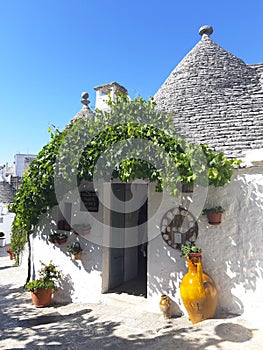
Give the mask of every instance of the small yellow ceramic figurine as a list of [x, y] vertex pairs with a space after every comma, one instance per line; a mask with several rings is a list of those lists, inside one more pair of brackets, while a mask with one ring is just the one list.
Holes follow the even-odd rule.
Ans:
[[159, 304], [160, 309], [163, 314], [164, 318], [171, 318], [172, 316], [172, 305], [170, 297], [164, 294], [161, 297]]

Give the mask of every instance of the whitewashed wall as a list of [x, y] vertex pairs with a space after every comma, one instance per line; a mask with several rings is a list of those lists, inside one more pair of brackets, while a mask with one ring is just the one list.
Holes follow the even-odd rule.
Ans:
[[[263, 167], [254, 167], [236, 171], [230, 184], [219, 188], [209, 187], [206, 206], [222, 205], [226, 209], [221, 225], [217, 226], [209, 225], [205, 216], [201, 215], [198, 220], [199, 234], [196, 244], [202, 248], [204, 270], [212, 276], [217, 285], [219, 297], [218, 306], [218, 311], [224, 310], [231, 313], [244, 315], [253, 318], [259, 315], [263, 308], [263, 248]], [[157, 310], [158, 302], [161, 294], [166, 293], [184, 310], [180, 297], [179, 287], [181, 279], [187, 270], [185, 264], [184, 259], [180, 257], [180, 253], [169, 247], [160, 235], [149, 242], [148, 281], [148, 289], [149, 307], [153, 310]], [[148, 231], [157, 233], [160, 220], [156, 219], [156, 223], [150, 226]], [[167, 209], [172, 208], [173, 205], [168, 198], [166, 205]], [[154, 210], [154, 201], [150, 201], [150, 213]], [[165, 213], [164, 207], [161, 214]]]
[[[54, 296], [55, 302], [63, 303], [70, 302], [78, 302], [95, 303], [101, 301], [102, 278], [102, 263], [103, 247], [91, 241], [96, 241], [95, 237], [99, 230], [95, 219], [92, 221], [89, 217], [89, 222], [91, 226], [91, 232], [85, 237], [71, 232], [67, 232], [68, 236], [67, 242], [62, 245], [57, 245], [49, 242], [48, 238], [50, 233], [56, 231], [57, 226], [57, 222], [60, 217], [58, 207], [54, 207], [51, 213], [44, 215], [31, 241], [33, 266], [32, 274], [33, 278], [41, 267], [40, 261], [46, 264], [51, 260], [55, 263], [62, 272], [63, 277], [61, 286]], [[80, 204], [75, 192], [70, 192], [64, 200], [72, 203], [71, 222], [77, 223], [78, 221], [82, 222], [86, 221], [84, 217], [86, 212], [79, 212]], [[73, 261], [65, 249], [78, 240], [83, 250], [83, 255], [81, 260]], [[97, 218], [103, 214], [100, 208], [99, 212], [94, 214]]]
[[[202, 248], [204, 270], [211, 275], [217, 285], [219, 297], [218, 310], [236, 314], [243, 314], [249, 317], [253, 318], [262, 311], [263, 299], [262, 291], [263, 287], [263, 224], [263, 167], [254, 167], [236, 171], [230, 184], [219, 188], [209, 187], [206, 202], [206, 206], [222, 205], [226, 210], [224, 214], [222, 223], [218, 226], [212, 226], [208, 224], [206, 216], [201, 215], [198, 220], [199, 232], [196, 244]], [[32, 248], [35, 273], [40, 266], [39, 261], [47, 262], [51, 259], [60, 266], [64, 275], [62, 290], [56, 294], [56, 301], [63, 302], [71, 301], [76, 302], [98, 302], [102, 300], [102, 274], [107, 273], [103, 267], [103, 247], [78, 236], [85, 255], [82, 260], [73, 262], [66, 252], [66, 247], [77, 237], [71, 232], [68, 243], [63, 246], [56, 246], [48, 241], [47, 236], [55, 228], [56, 214], [56, 209], [40, 224], [39, 231], [32, 240]], [[159, 312], [159, 296], [165, 292], [177, 303], [180, 309], [184, 311], [180, 296], [180, 283], [187, 270], [184, 258], [180, 257], [180, 252], [171, 248], [165, 243], [160, 234], [160, 222], [167, 210], [178, 206], [183, 199], [171, 198], [167, 194], [155, 193], [153, 184], [149, 186], [148, 231], [149, 242], [148, 247], [148, 283], [147, 294], [149, 310]], [[95, 221], [90, 223], [92, 227], [90, 235], [101, 235], [101, 228]], [[102, 218], [103, 213], [99, 210], [98, 216]], [[184, 197], [183, 201], [188, 202]]]
[[15, 215], [12, 213], [8, 211], [7, 206], [6, 204], [0, 203], [0, 232], [4, 232], [5, 234], [5, 243], [6, 245], [10, 244], [11, 236], [11, 229], [13, 220]]
[[54, 296], [54, 301], [60, 303], [74, 302], [93, 303], [98, 303], [101, 299], [101, 272], [102, 250], [100, 247], [90, 243], [84, 239], [80, 239], [81, 245], [84, 251], [83, 256], [81, 260], [73, 261], [66, 251], [67, 245], [69, 245], [75, 240], [74, 233], [71, 234], [66, 244], [58, 246], [54, 244], [42, 239], [40, 235], [36, 235], [32, 240], [32, 251], [34, 264], [33, 269], [33, 275], [36, 274], [41, 267], [40, 260], [47, 265], [51, 259], [55, 263], [62, 272], [63, 278], [59, 289]]

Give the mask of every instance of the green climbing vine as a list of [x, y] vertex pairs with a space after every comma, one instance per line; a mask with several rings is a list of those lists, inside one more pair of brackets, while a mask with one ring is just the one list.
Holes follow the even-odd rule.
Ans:
[[[18, 257], [23, 248], [26, 241], [27, 233], [32, 233], [41, 215], [58, 203], [59, 199], [55, 194], [55, 178], [59, 179], [61, 186], [65, 192], [77, 186], [72, 179], [75, 175], [78, 185], [82, 179], [92, 181], [94, 174], [102, 170], [95, 168], [99, 159], [105, 163], [103, 176], [109, 181], [116, 177], [126, 182], [136, 178], [142, 178], [152, 182], [156, 182], [159, 191], [166, 187], [173, 196], [177, 194], [179, 184], [188, 184], [197, 183], [201, 185], [207, 185], [221, 186], [230, 182], [233, 171], [233, 167], [239, 165], [241, 161], [227, 159], [222, 152], [214, 152], [206, 145], [191, 144], [174, 134], [172, 122], [170, 116], [164, 115], [155, 108], [155, 104], [152, 98], [146, 101], [140, 97], [130, 101], [124, 96], [120, 95], [115, 101], [110, 100], [109, 104], [111, 108], [110, 112], [96, 111], [94, 120], [83, 116], [62, 131], [56, 130], [51, 133], [51, 140], [39, 153], [36, 159], [32, 162], [14, 199], [14, 203], [10, 209], [16, 214], [12, 228], [11, 247]], [[127, 157], [122, 157], [120, 161], [116, 158], [117, 152], [111, 150], [112, 146], [122, 150]], [[143, 139], [143, 151], [140, 143]], [[133, 146], [136, 141], [139, 147]], [[199, 160], [205, 158], [205, 163]]]

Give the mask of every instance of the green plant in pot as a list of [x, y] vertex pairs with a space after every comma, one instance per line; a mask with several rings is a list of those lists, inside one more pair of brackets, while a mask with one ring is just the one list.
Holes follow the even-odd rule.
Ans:
[[26, 283], [25, 288], [29, 291], [31, 291], [31, 295], [33, 303], [37, 307], [41, 307], [48, 306], [51, 302], [52, 297], [52, 293], [57, 290], [61, 277], [61, 271], [57, 269], [57, 267], [51, 260], [48, 265], [41, 262], [42, 267], [39, 271], [39, 279], [32, 280]]
[[67, 247], [67, 252], [70, 253], [73, 260], [81, 260], [82, 255], [83, 253], [83, 249], [81, 247], [79, 242], [75, 242], [71, 244], [72, 245]]
[[0, 247], [4, 247], [5, 245], [5, 233], [4, 232], [0, 232]]
[[67, 238], [68, 238], [67, 234], [62, 232], [55, 232], [49, 235], [49, 241], [52, 243], [59, 244], [59, 245], [63, 244], [67, 242]]
[[223, 212], [224, 214], [225, 209], [221, 206], [214, 206], [216, 207], [206, 208], [203, 210], [203, 214], [206, 214], [208, 219], [209, 224], [214, 225], [218, 225], [221, 223], [222, 217]]
[[181, 245], [181, 253], [185, 258], [193, 256], [200, 256], [202, 251], [202, 249], [198, 247], [194, 246], [196, 245], [192, 243], [191, 244]]

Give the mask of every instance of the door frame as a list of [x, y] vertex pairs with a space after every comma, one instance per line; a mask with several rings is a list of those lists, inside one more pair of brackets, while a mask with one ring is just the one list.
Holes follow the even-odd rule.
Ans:
[[[110, 247], [111, 237], [111, 209], [104, 207], [103, 212], [103, 223], [104, 221], [103, 230], [103, 235], [104, 243], [102, 257], [102, 293], [107, 293], [111, 288], [111, 258], [112, 248]], [[111, 195], [111, 187], [112, 183], [105, 183], [103, 187], [103, 197], [107, 197], [108, 200]], [[148, 183], [142, 182], [143, 183], [138, 182], [138, 184], [145, 185], [147, 188], [147, 199], [149, 195], [149, 188]], [[124, 259], [125, 257], [125, 249], [128, 248], [124, 248]], [[146, 264], [148, 266], [148, 256]], [[125, 271], [123, 273], [123, 278], [125, 275]], [[120, 182], [114, 182], [117, 183], [124, 183]], [[147, 277], [147, 271], [146, 273], [146, 279]], [[148, 200], [147, 202], [149, 207]], [[131, 183], [127, 183], [127, 185], [129, 184]], [[125, 282], [125, 280], [122, 281]], [[125, 265], [124, 268], [125, 269]]]

